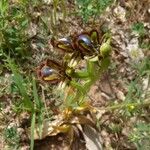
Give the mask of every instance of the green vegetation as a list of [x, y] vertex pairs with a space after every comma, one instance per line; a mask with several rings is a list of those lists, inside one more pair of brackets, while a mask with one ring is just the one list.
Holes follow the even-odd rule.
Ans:
[[20, 138], [17, 133], [17, 128], [13, 127], [9, 127], [11, 128], [6, 128], [4, 132], [4, 137], [7, 142], [10, 146], [11, 147], [14, 149], [18, 149], [19, 145], [19, 142]]
[[[25, 58], [29, 52], [29, 46], [27, 37], [26, 32], [28, 26], [29, 20], [29, 18], [27, 12], [27, 8], [28, 6], [24, 3], [18, 3], [18, 5], [10, 5], [8, 0], [2, 0], [0, 3], [0, 50], [1, 54], [2, 52], [8, 55], [10, 55], [14, 57], [20, 57]], [[2, 58], [2, 55], [1, 56]]]
[[137, 23], [134, 23], [132, 26], [132, 30], [138, 34], [140, 35], [138, 36], [144, 36], [146, 33], [146, 29], [145, 31], [144, 24], [141, 22]]
[[77, 4], [79, 7], [79, 15], [82, 17], [83, 21], [87, 22], [90, 19], [88, 18], [93, 18], [95, 19], [105, 11], [105, 9], [113, 3], [113, 0], [77, 0]]
[[[111, 6], [117, 7], [121, 4], [113, 0], [76, 0], [72, 1], [60, 0], [62, 1], [54, 0], [50, 2], [34, 0], [11, 0], [1, 0], [0, 3], [0, 124], [0, 137], [4, 146], [0, 143], [3, 149], [20, 149], [22, 145], [22, 138], [18, 131], [18, 128], [23, 129], [26, 135], [26, 145], [29, 145], [31, 150], [35, 149], [35, 139], [41, 140], [48, 136], [57, 136], [61, 133], [69, 137], [69, 149], [83, 131], [80, 129], [88, 125], [96, 131], [105, 131], [110, 139], [109, 144], [111, 148], [117, 149], [123, 149], [127, 148], [131, 149], [146, 150], [150, 150], [150, 118], [149, 120], [150, 98], [149, 86], [150, 80], [150, 66], [149, 51], [150, 47], [149, 40], [148, 27], [146, 27], [145, 22], [140, 20], [134, 20], [131, 25], [125, 24], [129, 26], [129, 34], [133, 32], [137, 33], [139, 42], [139, 48], [143, 50], [145, 57], [135, 63], [129, 60], [130, 58], [125, 59], [122, 53], [122, 48], [117, 45], [115, 40], [116, 36], [110, 29], [104, 33], [104, 29], [99, 29], [99, 20], [101, 15], [105, 15], [105, 12], [108, 7], [112, 10]], [[118, 93], [114, 90], [118, 89], [122, 91], [124, 98], [120, 99], [117, 97], [107, 100], [106, 91], [102, 92], [99, 88], [97, 81], [103, 77], [108, 70], [113, 81], [114, 94]], [[101, 98], [97, 97], [92, 99], [89, 95], [89, 91], [94, 87], [98, 87], [98, 93], [104, 93]], [[126, 68], [123, 68], [121, 73], [117, 72], [123, 64], [127, 64]], [[109, 20], [114, 19], [115, 16], [109, 14]], [[43, 60], [50, 60], [50, 63], [45, 62], [41, 64]], [[97, 29], [93, 28], [87, 29], [92, 26], [96, 25]], [[105, 96], [105, 103], [100, 99]], [[21, 117], [25, 113], [29, 117]], [[56, 43], [52, 44], [53, 36]], [[82, 141], [88, 142], [83, 137]], [[129, 74], [128, 70], [134, 73]], [[95, 90], [92, 95], [96, 95]], [[98, 119], [99, 112], [101, 117]], [[132, 9], [125, 3], [129, 9]], [[116, 80], [121, 78], [121, 81]], [[124, 135], [124, 130], [127, 131]]]
[[150, 142], [149, 144], [150, 136], [150, 125], [142, 123], [137, 123], [139, 124], [136, 124], [134, 128], [132, 133], [131, 133], [129, 137], [132, 142], [135, 143], [136, 146], [138, 150], [142, 150], [143, 149], [148, 150], [150, 147]]

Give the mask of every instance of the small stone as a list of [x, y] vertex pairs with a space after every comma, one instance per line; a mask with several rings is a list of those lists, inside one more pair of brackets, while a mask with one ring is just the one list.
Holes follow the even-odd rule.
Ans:
[[30, 147], [27, 145], [22, 147], [21, 146], [20, 150], [30, 150]]
[[148, 88], [149, 82], [149, 78], [144, 78], [143, 81], [143, 90], [146, 90]]
[[123, 92], [118, 90], [117, 89], [116, 94], [117, 98], [120, 100], [124, 101], [125, 100], [125, 96]]
[[102, 129], [101, 134], [104, 138], [108, 136], [109, 135], [104, 129], [103, 131]]
[[128, 137], [130, 133], [130, 128], [128, 127], [126, 127], [122, 129], [122, 134]]
[[114, 15], [123, 22], [126, 20], [125, 15], [126, 17], [126, 12], [124, 8], [120, 6], [119, 6], [115, 8], [114, 11]]
[[16, 127], [16, 123], [12, 122], [8, 125], [7, 129], [8, 127], [8, 129]]
[[22, 128], [17, 128], [17, 131], [19, 135], [22, 135], [24, 133], [24, 129]]

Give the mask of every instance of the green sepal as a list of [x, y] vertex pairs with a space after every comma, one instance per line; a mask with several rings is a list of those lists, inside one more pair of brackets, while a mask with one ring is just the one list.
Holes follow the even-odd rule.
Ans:
[[105, 57], [109, 56], [110, 52], [111, 54], [111, 48], [112, 50], [110, 43], [110, 39], [109, 39], [104, 43], [102, 44], [100, 48], [100, 52], [101, 56], [105, 58]]
[[111, 58], [107, 57], [101, 61], [101, 66], [100, 70], [103, 71], [105, 71], [108, 67], [110, 64], [110, 59]]

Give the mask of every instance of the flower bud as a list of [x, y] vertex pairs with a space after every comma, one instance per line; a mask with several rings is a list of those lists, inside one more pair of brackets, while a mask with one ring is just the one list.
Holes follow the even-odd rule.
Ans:
[[69, 76], [71, 76], [74, 72], [75, 71], [71, 68], [67, 68], [66, 70], [66, 74]]
[[102, 57], [106, 57], [110, 54], [111, 50], [110, 40], [107, 40], [106, 42], [101, 45], [100, 49], [100, 53]]

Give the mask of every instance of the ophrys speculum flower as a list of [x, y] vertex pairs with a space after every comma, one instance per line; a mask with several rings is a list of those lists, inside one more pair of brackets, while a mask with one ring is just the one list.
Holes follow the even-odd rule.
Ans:
[[111, 49], [110, 44], [110, 37], [104, 38], [106, 37], [105, 34], [100, 36], [97, 30], [94, 29], [89, 32], [84, 32], [78, 35], [66, 38], [64, 38], [57, 40], [52, 40], [52, 45], [57, 48], [67, 53], [71, 53], [72, 54], [72, 58], [77, 55], [82, 59], [84, 59], [85, 55], [87, 57], [93, 57], [98, 56], [99, 58], [102, 57], [107, 57], [105, 56], [109, 55]]
[[49, 59], [48, 59], [42, 63], [41, 64], [37, 69], [37, 74], [39, 79], [42, 81], [50, 83], [57, 83], [63, 80], [65, 80], [65, 78], [70, 78], [66, 75], [64, 66], [61, 65], [57, 62], [53, 60]]

